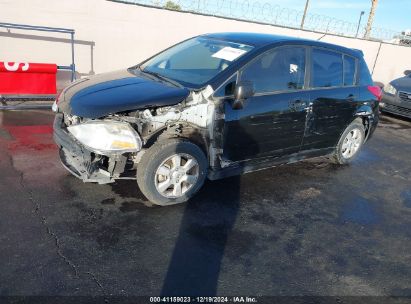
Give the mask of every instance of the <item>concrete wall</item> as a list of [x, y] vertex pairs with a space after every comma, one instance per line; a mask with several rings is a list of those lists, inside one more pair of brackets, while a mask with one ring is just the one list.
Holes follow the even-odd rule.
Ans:
[[[205, 33], [227, 31], [238, 31], [272, 33], [314, 39], [321, 38], [322, 34], [311, 32], [213, 17], [124, 4], [101, 0], [0, 0], [1, 22], [18, 23], [55, 27], [73, 28], [76, 32], [75, 56], [78, 72], [82, 75], [104, 72], [130, 66], [169, 46], [189, 37]], [[61, 65], [69, 65], [71, 61], [70, 41], [68, 35], [39, 32], [0, 29], [0, 61], [20, 61], [54, 63]], [[370, 69], [372, 70], [380, 47], [380, 50], [373, 77], [375, 81], [386, 83], [393, 79], [401, 76], [404, 70], [411, 69], [411, 48], [382, 43], [374, 42], [330, 35], [326, 35], [321, 40], [353, 48], [362, 49]]]

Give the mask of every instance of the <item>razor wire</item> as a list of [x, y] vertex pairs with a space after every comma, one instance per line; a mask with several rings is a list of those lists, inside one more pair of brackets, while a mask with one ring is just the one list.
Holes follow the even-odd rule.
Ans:
[[[303, 11], [282, 7], [278, 5], [267, 2], [248, 0], [175, 0], [171, 1], [165, 0], [110, 0], [114, 1], [154, 7], [208, 15], [219, 17], [235, 19], [291, 28], [300, 29], [301, 22], [303, 15]], [[354, 37], [363, 38], [365, 35], [365, 25], [361, 24], [357, 35], [357, 29], [358, 23], [355, 23], [334, 18], [329, 16], [311, 13], [307, 13], [306, 16], [303, 29], [328, 34], [333, 34], [348, 37]], [[396, 31], [377, 27], [373, 27], [370, 33], [369, 40], [373, 40], [382, 41], [399, 44], [411, 45], [411, 37], [405, 35]]]

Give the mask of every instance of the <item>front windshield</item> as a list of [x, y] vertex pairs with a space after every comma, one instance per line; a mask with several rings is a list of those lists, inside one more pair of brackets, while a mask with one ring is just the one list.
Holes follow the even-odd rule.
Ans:
[[189, 87], [199, 87], [204, 85], [216, 75], [227, 68], [236, 60], [251, 50], [252, 46], [202, 37], [197, 37], [181, 43], [157, 55], [141, 65], [141, 70], [148, 73], [155, 73], [176, 81]]

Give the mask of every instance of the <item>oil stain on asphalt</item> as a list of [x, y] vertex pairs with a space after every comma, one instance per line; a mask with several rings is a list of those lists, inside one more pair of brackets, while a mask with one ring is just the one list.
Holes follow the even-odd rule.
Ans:
[[407, 208], [411, 208], [411, 189], [407, 190], [406, 190], [401, 193], [401, 197], [403, 200], [404, 204]]
[[344, 209], [341, 218], [342, 222], [350, 222], [362, 225], [370, 225], [374, 224], [378, 222], [379, 218], [375, 210], [375, 208], [371, 202], [363, 198], [357, 198], [344, 206]]

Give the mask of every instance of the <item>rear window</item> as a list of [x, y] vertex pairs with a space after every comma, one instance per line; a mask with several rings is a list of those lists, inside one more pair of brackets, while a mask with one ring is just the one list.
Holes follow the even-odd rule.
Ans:
[[327, 87], [342, 86], [343, 82], [343, 67], [342, 54], [322, 49], [313, 49], [312, 55], [313, 61], [312, 83], [311, 87]]
[[356, 65], [355, 58], [348, 56], [345, 55], [344, 58], [344, 86], [350, 86], [355, 84], [355, 67]]
[[372, 79], [368, 68], [367, 65], [364, 60], [361, 60], [360, 63], [360, 69], [359, 84], [362, 85], [373, 85], [373, 81]]

